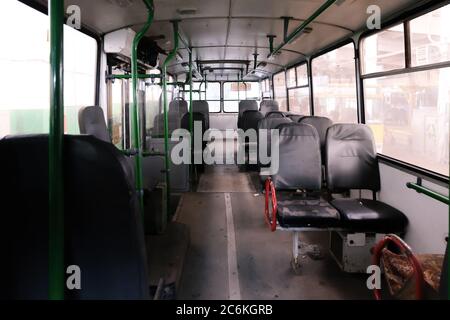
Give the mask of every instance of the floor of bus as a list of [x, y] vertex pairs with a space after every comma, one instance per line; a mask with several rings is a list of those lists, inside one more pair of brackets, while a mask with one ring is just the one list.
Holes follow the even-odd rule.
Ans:
[[319, 244], [323, 257], [319, 260], [314, 260], [307, 255], [302, 255], [301, 262], [302, 266], [301, 275], [296, 275], [290, 267], [292, 240], [291, 233], [280, 231], [270, 233], [263, 218], [264, 196], [257, 192], [256, 184], [258, 180], [257, 172], [244, 172], [234, 165], [216, 165], [207, 167], [199, 182], [197, 191], [184, 194], [178, 210], [178, 221], [188, 225], [190, 230], [190, 243], [177, 295], [177, 299], [257, 299], [372, 299], [372, 294], [366, 287], [367, 275], [343, 273], [328, 252], [328, 232], [305, 232], [300, 235], [300, 240], [306, 244]]

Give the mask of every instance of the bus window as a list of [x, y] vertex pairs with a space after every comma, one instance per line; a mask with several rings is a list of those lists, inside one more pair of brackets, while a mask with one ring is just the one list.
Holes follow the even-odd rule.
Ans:
[[305, 116], [310, 115], [310, 101], [309, 88], [307, 87], [299, 87], [301, 88], [289, 89], [289, 111], [298, 114], [303, 115]]
[[288, 75], [292, 70], [294, 73], [295, 84], [293, 88], [288, 88], [289, 104], [289, 111], [297, 114], [304, 115], [310, 115], [310, 97], [308, 81], [307, 68], [307, 64], [302, 65], [288, 70]]
[[273, 94], [272, 96], [271, 80], [272, 79], [268, 78], [262, 81], [262, 98], [265, 99], [272, 99]]
[[354, 45], [351, 43], [320, 56], [312, 60], [313, 87], [314, 89], [314, 105], [315, 115], [327, 117], [338, 123], [358, 123], [357, 112], [357, 103], [356, 80], [354, 56]]
[[[208, 101], [209, 109], [210, 113], [216, 113], [220, 112], [221, 109], [220, 104], [221, 94], [221, 90], [220, 83], [218, 82], [207, 82], [206, 97], [207, 103]], [[202, 88], [204, 89], [205, 85], [203, 84]]]
[[285, 73], [284, 71], [274, 75], [273, 79], [274, 83], [274, 94], [275, 98], [278, 102], [280, 107], [280, 111], [287, 111], [287, 101], [286, 82]]
[[287, 80], [287, 87], [289, 88], [293, 88], [297, 86], [296, 74], [296, 70], [295, 68], [291, 68], [286, 72]]
[[412, 66], [419, 66], [441, 62], [450, 61], [450, 6], [446, 6], [415, 19], [410, 22], [411, 42], [411, 48], [412, 58], [411, 60]]
[[[415, 70], [411, 71], [404, 69], [403, 73], [395, 75], [383, 74], [376, 77], [370, 77], [364, 80], [364, 87], [366, 123], [372, 127], [379, 153], [447, 176], [449, 175], [449, 117], [450, 95], [450, 67], [437, 67], [426, 70]], [[416, 49], [411, 50], [411, 58], [412, 66], [430, 64], [444, 60], [449, 61], [450, 36], [448, 37], [448, 28], [440, 27], [450, 21], [449, 6], [440, 9], [410, 21], [411, 31], [411, 45]], [[433, 54], [419, 57], [417, 54], [422, 50], [417, 48], [424, 48]], [[399, 61], [392, 60], [393, 64], [400, 65], [404, 59], [400, 55], [396, 55]], [[439, 50], [430, 49], [430, 41], [435, 41]]]
[[363, 58], [362, 65], [362, 73], [365, 74], [381, 72], [404, 68], [405, 66], [405, 55], [404, 32], [404, 26], [402, 24], [396, 26], [380, 32], [363, 39], [361, 49]]
[[259, 82], [224, 82], [224, 112], [238, 112], [239, 101], [244, 100], [260, 100], [260, 94], [261, 90]]
[[[0, 67], [3, 73], [9, 75], [0, 78], [0, 86], [2, 90], [2, 98], [0, 102], [0, 137], [11, 134], [48, 133], [48, 123], [50, 99], [49, 94], [49, 42], [48, 33], [49, 20], [46, 15], [18, 1], [8, 1], [3, 2], [0, 14], [0, 32], [3, 43], [8, 43], [8, 46], [2, 46], [0, 53]], [[65, 132], [74, 134], [79, 133], [78, 122], [78, 111], [81, 107], [95, 104], [96, 73], [97, 55], [97, 42], [92, 38], [68, 26], [64, 26], [64, 76]]]

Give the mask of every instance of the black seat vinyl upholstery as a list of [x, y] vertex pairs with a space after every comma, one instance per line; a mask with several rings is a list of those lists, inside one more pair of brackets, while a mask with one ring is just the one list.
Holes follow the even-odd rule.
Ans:
[[249, 129], [252, 129], [257, 130], [259, 121], [263, 119], [264, 118], [261, 112], [260, 112], [256, 110], [248, 110], [243, 113], [243, 115], [241, 119], [241, 125], [243, 130], [245, 131]]
[[[332, 191], [357, 189], [366, 190], [371, 190], [375, 192], [380, 190], [380, 177], [376, 150], [372, 132], [369, 127], [359, 124], [337, 124], [328, 128], [326, 144], [326, 171], [328, 188]], [[388, 233], [403, 233], [407, 225], [407, 219], [405, 215], [396, 209], [384, 203], [374, 200], [352, 199], [336, 199], [331, 202], [339, 211], [344, 225], [352, 230], [357, 231]]]
[[[322, 176], [320, 145], [320, 140], [317, 132], [315, 128], [307, 124], [291, 123], [278, 125], [280, 131], [279, 148], [279, 171], [272, 177], [275, 188], [279, 191], [303, 189], [309, 191], [316, 192], [321, 190]], [[283, 227], [288, 228], [296, 227], [299, 228], [325, 228], [335, 226], [339, 223], [339, 216], [337, 210], [319, 196], [309, 195], [307, 193], [299, 194], [285, 194], [278, 192], [278, 207], [277, 216], [279, 224]]]
[[[66, 299], [148, 299], [147, 265], [143, 229], [141, 217], [138, 211], [137, 196], [134, 187], [133, 169], [125, 156], [110, 143], [104, 142], [91, 136], [64, 136], [64, 180], [65, 266], [78, 265], [81, 269], [81, 282], [82, 290], [66, 291]], [[0, 236], [0, 247], [3, 257], [0, 270], [5, 277], [0, 292], [0, 299], [48, 299], [48, 242], [49, 236], [48, 175], [48, 135], [32, 135], [6, 138], [0, 141], [0, 154], [4, 155], [0, 166], [1, 186], [0, 192], [1, 202], [5, 205]]]
[[239, 109], [237, 125], [238, 129], [242, 129], [242, 118], [245, 111], [252, 110], [258, 111], [258, 105], [256, 100], [243, 100], [239, 102]]
[[201, 113], [204, 115], [205, 125], [205, 130], [209, 130], [210, 126], [209, 111], [209, 105], [207, 101], [203, 100], [195, 100], [192, 102], [193, 106], [193, 112], [196, 112]]
[[367, 199], [344, 199], [336, 199], [330, 202], [341, 214], [341, 227], [350, 229], [355, 232], [386, 233], [384, 234], [392, 233], [403, 232], [408, 222], [404, 214], [391, 206], [379, 201]]
[[[264, 118], [258, 122], [258, 130], [257, 134], [258, 140], [258, 153], [259, 155], [259, 150], [261, 138], [263, 138], [259, 135], [264, 133], [259, 131], [262, 130], [267, 130], [266, 134], [267, 144], [267, 155], [271, 157], [271, 134], [272, 130], [276, 129], [279, 125], [292, 122], [290, 119], [286, 118]], [[269, 166], [269, 164], [266, 165]]]
[[[188, 103], [184, 100], [174, 100], [170, 102], [167, 114], [168, 116], [168, 130], [170, 135], [177, 129], [181, 129], [181, 120], [186, 113], [188, 113]], [[154, 122], [153, 135], [156, 137], [160, 137], [164, 136], [164, 114], [160, 113], [154, 118]]]
[[287, 114], [286, 116], [292, 120], [294, 122], [300, 122], [300, 120], [304, 117], [306, 116], [294, 114]]
[[271, 112], [267, 112], [265, 116], [267, 118], [285, 118], [286, 116], [283, 112], [279, 111], [269, 111]]
[[326, 117], [310, 116], [300, 118], [298, 122], [302, 123], [309, 124], [316, 128], [320, 138], [322, 157], [324, 161], [325, 159], [325, 153], [326, 135], [328, 128], [332, 126], [333, 124], [332, 120]]

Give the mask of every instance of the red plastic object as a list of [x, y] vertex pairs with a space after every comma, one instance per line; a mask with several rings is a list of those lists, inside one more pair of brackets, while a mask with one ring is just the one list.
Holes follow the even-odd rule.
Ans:
[[[267, 224], [272, 232], [276, 231], [276, 225], [277, 221], [276, 218], [277, 208], [277, 204], [276, 191], [273, 182], [269, 177], [265, 182], [265, 219]], [[271, 196], [272, 208], [272, 213], [270, 216], [269, 203], [269, 199]]]
[[[415, 294], [416, 300], [423, 300], [423, 287], [424, 281], [422, 268], [418, 260], [412, 252], [411, 248], [400, 238], [396, 235], [390, 234], [392, 235], [386, 235], [384, 239], [379, 242], [374, 249], [373, 256], [373, 264], [379, 266], [381, 257], [382, 251], [386, 246], [392, 243], [404, 253], [405, 253], [413, 267], [414, 272], [415, 284]], [[381, 300], [381, 289], [374, 289], [374, 295], [376, 300]]]

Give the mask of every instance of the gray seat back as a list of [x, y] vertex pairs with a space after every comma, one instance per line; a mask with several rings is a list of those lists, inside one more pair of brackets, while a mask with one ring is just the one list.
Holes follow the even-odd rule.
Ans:
[[279, 104], [277, 101], [273, 100], [263, 100], [260, 104], [260, 111], [263, 115], [264, 117], [268, 112], [275, 111], [279, 111]]
[[271, 130], [276, 129], [279, 125], [293, 122], [290, 119], [286, 118], [265, 118], [261, 120], [260, 120], [258, 124], [258, 130], [257, 134], [258, 140], [258, 152], [259, 152], [261, 136], [260, 135], [265, 133], [259, 131], [263, 129], [264, 129], [268, 130], [266, 131], [267, 141], [267, 155], [271, 157]]
[[366, 189], [376, 191], [380, 190], [380, 179], [376, 148], [372, 132], [368, 126], [360, 124], [335, 124], [328, 129], [326, 139], [326, 161], [325, 161], [327, 181], [330, 190]]
[[103, 109], [97, 106], [88, 106], [80, 109], [78, 114], [79, 128], [81, 134], [86, 134], [91, 135], [103, 141], [111, 143], [111, 138], [108, 131], [103, 111]]
[[209, 110], [209, 106], [207, 101], [203, 100], [196, 100], [194, 101], [193, 102], [193, 112], [201, 113], [204, 115], [205, 125], [205, 130], [208, 130], [210, 127]]
[[[149, 294], [144, 234], [141, 216], [138, 209], [138, 200], [133, 181], [133, 169], [126, 157], [110, 143], [104, 142], [91, 136], [64, 136], [64, 169], [63, 173], [64, 189], [64, 243], [65, 265], [78, 265], [81, 270], [81, 290], [66, 290], [65, 299], [147, 299]], [[13, 210], [4, 212], [0, 237], [0, 249], [2, 253], [1, 273], [7, 275], [0, 291], [0, 299], [48, 299], [49, 269], [49, 220], [48, 181], [49, 177], [48, 164], [48, 135], [31, 135], [33, 136], [10, 137], [0, 141], [0, 153], [8, 155], [0, 168], [0, 175], [2, 179], [0, 186], [0, 201], [7, 206], [13, 204]]]
[[243, 115], [241, 119], [242, 124], [242, 128], [244, 131], [250, 129], [258, 130], [258, 125], [260, 120], [264, 118], [261, 112], [254, 110], [248, 110], [243, 113]]
[[324, 160], [325, 152], [326, 134], [329, 127], [330, 127], [334, 124], [333, 123], [330, 119], [325, 117], [311, 116], [307, 116], [299, 120], [300, 123], [303, 123], [311, 125], [316, 128], [320, 138], [321, 148], [322, 155]]
[[188, 105], [187, 101], [183, 100], [174, 100], [170, 102], [169, 107], [169, 113], [178, 113], [180, 117], [180, 120], [188, 111]]
[[302, 115], [292, 114], [288, 114], [287, 117], [291, 119], [294, 122], [300, 122], [302, 118], [306, 117]]
[[241, 100], [239, 103], [239, 117], [241, 117], [245, 111], [250, 110], [254, 110], [258, 111], [258, 105], [256, 100]]
[[278, 173], [273, 176], [273, 180], [276, 188], [282, 190], [290, 190], [305, 189], [309, 191], [316, 191], [321, 189], [322, 174], [320, 144], [320, 139], [316, 129], [310, 125], [297, 123], [286, 123], [278, 126], [280, 136], [279, 143], [279, 166]]
[[286, 117], [285, 113], [284, 113], [280, 111], [269, 111], [271, 112], [267, 112], [265, 116], [267, 118], [284, 118]]

